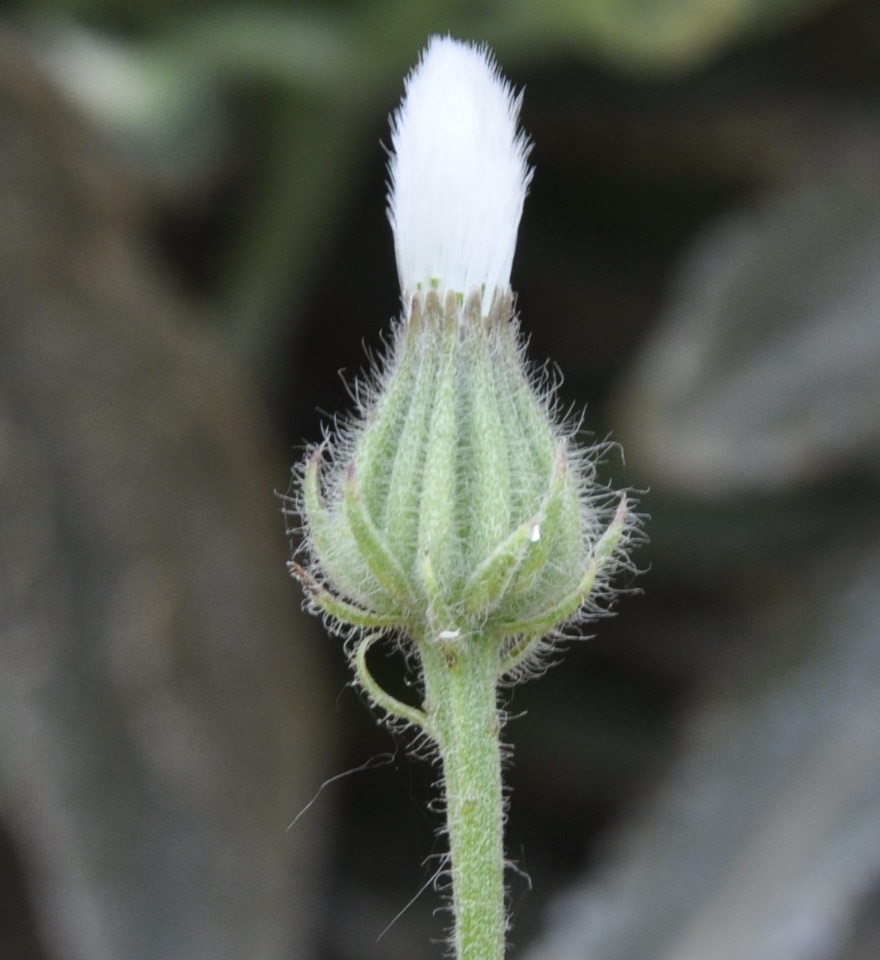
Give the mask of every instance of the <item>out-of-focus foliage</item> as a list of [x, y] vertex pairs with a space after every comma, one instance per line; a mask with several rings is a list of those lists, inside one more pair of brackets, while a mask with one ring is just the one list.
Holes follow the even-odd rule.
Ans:
[[794, 25], [836, 0], [648, 0], [565, 0], [552, 4], [534, 0], [516, 0], [510, 6], [514, 28], [507, 27], [511, 36], [524, 43], [529, 34], [566, 47], [583, 55], [594, 56], [611, 68], [641, 74], [672, 73], [693, 68], [745, 39], [765, 37], [784, 27]]
[[[190, 298], [185, 298], [147, 252], [141, 195], [106, 146], [46, 81], [13, 33], [0, 33], [0, 350], [0, 814], [19, 852], [46, 956], [55, 960], [256, 956], [284, 960], [307, 944], [314, 839], [284, 844], [284, 828], [320, 777], [330, 738], [309, 727], [310, 705], [321, 700], [320, 674], [284, 570], [286, 546], [271, 488], [284, 476], [263, 408]], [[44, 955], [10, 929], [22, 916], [0, 892], [0, 955], [17, 959]], [[0, 891], [9, 888], [5, 863]]]
[[773, 610], [772, 629], [752, 670], [718, 683], [691, 717], [682, 744], [683, 755], [662, 790], [622, 836], [598, 875], [593, 874], [556, 903], [546, 937], [527, 956], [536, 960], [640, 960], [646, 956], [662, 960], [814, 960], [854, 956], [852, 939], [863, 904], [870, 903], [880, 871], [880, 740], [877, 734], [877, 692], [880, 687], [880, 568], [877, 554], [861, 551], [833, 575], [824, 562], [805, 574], [798, 593]]
[[839, 153], [815, 159], [817, 169], [802, 172], [793, 183], [772, 193], [755, 210], [725, 219], [699, 240], [676, 281], [672, 299], [631, 377], [621, 429], [629, 438], [632, 455], [644, 459], [644, 468], [659, 484], [705, 496], [766, 492], [833, 477], [848, 469], [878, 470], [880, 459], [880, 126], [873, 130], [843, 129]]
[[[421, 0], [409, 3], [392, 0], [352, 0], [336, 2], [295, 2], [246, 5], [202, 0], [182, 6], [170, 0], [148, 4], [130, 0], [42, 0], [38, 9], [63, 13], [88, 22], [149, 33], [178, 23], [181, 14], [213, 29], [212, 24], [221, 25], [216, 37], [220, 40], [225, 26], [237, 21], [242, 34], [229, 33], [214, 52], [222, 60], [229, 51], [243, 52], [250, 46], [249, 59], [256, 70], [272, 69], [277, 64], [285, 73], [287, 54], [276, 61], [276, 50], [302, 51], [306, 38], [320, 39], [306, 57], [310, 61], [330, 46], [349, 43], [360, 46], [362, 55], [379, 69], [391, 46], [390, 39], [418, 40], [418, 30], [466, 29], [493, 37], [496, 44], [516, 46], [540, 58], [548, 49], [563, 46], [582, 56], [598, 58], [614, 69], [648, 73], [689, 69], [743, 40], [764, 37], [801, 22], [836, 0], [573, 0], [549, 4], [536, 0], [488, 0], [484, 2]], [[265, 55], [252, 43], [262, 37], [266, 42]], [[331, 81], [330, 62], [323, 76]], [[263, 29], [274, 21], [271, 36]]]

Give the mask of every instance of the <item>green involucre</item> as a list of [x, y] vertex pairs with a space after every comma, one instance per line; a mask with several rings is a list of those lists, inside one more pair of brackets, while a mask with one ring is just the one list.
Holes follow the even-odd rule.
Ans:
[[521, 666], [542, 637], [586, 611], [590, 594], [616, 565], [628, 522], [625, 498], [612, 519], [606, 501], [591, 490], [592, 464], [574, 450], [542, 392], [527, 373], [509, 297], [497, 299], [487, 317], [482, 314], [478, 294], [466, 300], [449, 293], [444, 301], [433, 291], [414, 297], [408, 316], [398, 325], [382, 381], [340, 439], [327, 441], [308, 458], [301, 506], [308, 554], [306, 585], [314, 601], [338, 627], [391, 626], [410, 638], [428, 638], [448, 644], [477, 634], [496, 646], [499, 673], [512, 661]]

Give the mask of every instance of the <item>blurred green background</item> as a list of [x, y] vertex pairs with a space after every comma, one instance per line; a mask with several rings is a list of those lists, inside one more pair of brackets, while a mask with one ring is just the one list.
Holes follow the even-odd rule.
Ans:
[[[280, 498], [302, 446], [352, 403], [346, 386], [380, 353], [399, 295], [385, 203], [388, 118], [430, 33], [487, 42], [518, 89], [535, 167], [512, 278], [535, 365], [549, 364], [564, 406], [585, 411], [585, 439], [620, 441], [604, 472], [638, 491], [649, 540], [634, 559], [643, 571], [590, 642], [573, 642], [548, 676], [509, 693], [512, 797], [508, 828], [514, 955], [541, 960], [868, 960], [880, 954], [880, 5], [866, 0], [478, 0], [219, 4], [62, 1], [7, 4], [3, 22], [5, 164], [0, 435], [0, 542], [7, 541], [0, 768], [4, 832], [0, 863], [0, 958], [348, 958], [440, 956], [446, 920], [429, 888], [383, 933], [434, 872], [437, 818], [428, 808], [436, 772], [375, 723], [349, 686], [340, 644], [297, 615], [298, 585], [281, 581], [288, 547]], [[155, 561], [180, 553], [178, 577], [148, 600], [133, 587], [138, 616], [119, 613], [116, 571], [143, 569], [149, 535], [129, 536], [132, 509], [146, 532], [162, 524], [171, 503], [206, 517], [169, 524]], [[170, 616], [144, 634], [146, 646], [168, 643], [170, 667], [150, 667], [150, 716], [141, 718], [148, 655], [124, 641], [171, 595], [200, 596], [198, 630]], [[46, 552], [62, 567], [32, 591], [23, 555], [52, 517]], [[71, 597], [96, 597], [80, 621], [57, 609], [38, 618], [60, 577]], [[325, 779], [367, 763], [368, 768], [331, 784], [290, 831], [284, 830]], [[97, 338], [84, 290], [107, 314], [113, 349]], [[118, 411], [113, 458], [94, 423]], [[126, 507], [115, 520], [116, 472], [132, 480]], [[16, 481], [24, 447], [48, 458]], [[21, 490], [58, 491], [50, 511]], [[52, 671], [75, 649], [88, 668]], [[105, 489], [87, 477], [106, 452]], [[404, 665], [390, 658], [387, 682], [400, 684]], [[236, 803], [217, 813], [230, 782]]]

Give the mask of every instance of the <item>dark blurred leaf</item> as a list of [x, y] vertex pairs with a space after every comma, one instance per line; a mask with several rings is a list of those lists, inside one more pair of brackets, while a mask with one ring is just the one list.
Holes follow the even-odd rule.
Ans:
[[880, 556], [876, 543], [872, 551], [850, 562], [844, 576], [830, 576], [828, 559], [767, 618], [768, 632], [760, 664], [743, 675], [728, 678], [692, 717], [681, 758], [664, 789], [616, 844], [596, 880], [586, 880], [557, 903], [548, 935], [528, 956], [542, 960], [707, 960], [834, 960], [841, 956], [853, 921], [880, 876], [880, 740], [877, 723], [877, 690], [880, 683]]
[[784, 489], [856, 468], [876, 468], [880, 460], [880, 171], [880, 156], [875, 143], [857, 150], [858, 143], [826, 168], [768, 197], [758, 210], [725, 221], [700, 238], [677, 278], [669, 305], [625, 390], [622, 437], [629, 457], [653, 483], [697, 495], [721, 495]]
[[512, 24], [531, 19], [538, 34], [554, 34], [557, 41], [596, 55], [616, 68], [641, 73], [674, 72], [698, 66], [729, 47], [751, 36], [758, 37], [801, 22], [837, 0], [642, 0], [570, 0], [549, 4], [536, 0], [522, 0], [507, 7]]

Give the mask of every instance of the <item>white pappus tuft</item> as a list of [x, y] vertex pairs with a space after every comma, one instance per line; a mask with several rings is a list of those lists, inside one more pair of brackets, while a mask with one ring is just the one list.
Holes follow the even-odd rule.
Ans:
[[517, 126], [521, 98], [503, 77], [487, 48], [434, 35], [405, 83], [405, 97], [392, 119], [389, 204], [401, 290], [405, 302], [416, 292], [437, 288], [441, 294], [449, 290], [467, 296], [475, 289], [482, 292], [483, 314], [487, 314], [496, 294], [508, 291], [519, 222], [532, 172], [527, 163], [529, 143]]

